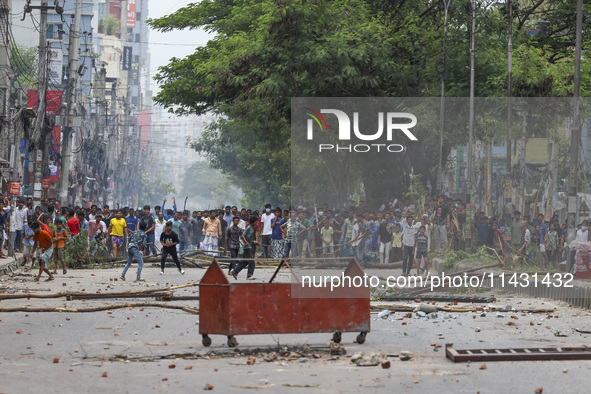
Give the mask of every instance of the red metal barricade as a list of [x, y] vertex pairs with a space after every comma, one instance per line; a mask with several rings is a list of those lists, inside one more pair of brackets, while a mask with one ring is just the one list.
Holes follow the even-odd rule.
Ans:
[[[370, 292], [367, 286], [357, 287], [339, 286], [336, 290], [325, 287], [305, 289], [291, 283], [272, 283], [282, 266], [287, 266], [293, 274], [291, 268], [285, 260], [280, 263], [269, 283], [230, 283], [219, 264], [214, 260], [200, 282], [199, 307], [200, 318], [199, 331], [203, 338], [202, 342], [204, 346], [209, 346], [211, 342], [210, 334], [227, 335], [229, 347], [237, 346], [235, 335], [333, 332], [333, 342], [340, 342], [342, 332], [359, 332], [357, 343], [364, 344], [366, 335], [370, 330]], [[364, 275], [361, 266], [354, 258], [342, 275], [353, 278]]]

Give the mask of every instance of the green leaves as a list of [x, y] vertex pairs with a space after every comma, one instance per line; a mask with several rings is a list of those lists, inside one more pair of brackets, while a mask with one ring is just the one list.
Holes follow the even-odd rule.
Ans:
[[[289, 201], [291, 184], [290, 97], [439, 97], [441, 77], [437, 65], [442, 59], [444, 9], [441, 1], [340, 0], [336, 1], [248, 0], [244, 1], [210, 0], [191, 4], [168, 16], [148, 21], [152, 27], [162, 31], [203, 28], [217, 37], [184, 59], [176, 59], [160, 69], [155, 78], [163, 88], [154, 100], [176, 114], [214, 113], [220, 117], [194, 146], [210, 160], [211, 165], [229, 175], [253, 204], [268, 202], [284, 205]], [[555, 2], [515, 2], [514, 17], [513, 96], [568, 96], [572, 91], [573, 52], [567, 49], [573, 38], [573, 0], [563, 0]], [[479, 1], [476, 35], [476, 97], [505, 97], [507, 72], [507, 10]], [[449, 10], [446, 97], [467, 97], [469, 93], [469, 38], [470, 12], [466, 2], [452, 1]], [[395, 164], [400, 168], [389, 181], [400, 187], [409, 186], [409, 173], [420, 173], [433, 184], [433, 175], [437, 164], [438, 134], [434, 132], [422, 135], [421, 147], [408, 152], [412, 166], [405, 157]], [[468, 135], [463, 128], [446, 126], [444, 157], [453, 145], [465, 143]], [[590, 90], [589, 61], [583, 61], [583, 93]], [[488, 122], [488, 130], [478, 136], [492, 140], [495, 132], [504, 133], [503, 128]], [[358, 179], [338, 180], [341, 191]], [[369, 183], [379, 180], [365, 179], [366, 190], [380, 190]], [[436, 131], [438, 119], [428, 119]], [[383, 199], [378, 195], [369, 197], [367, 201]], [[311, 174], [311, 181], [321, 181]]]
[[147, 173], [143, 173], [141, 176], [141, 180], [139, 196], [139, 201], [151, 205], [159, 204], [164, 196], [175, 193], [175, 190], [172, 185], [172, 182], [167, 183], [163, 182], [160, 177], [153, 178]]

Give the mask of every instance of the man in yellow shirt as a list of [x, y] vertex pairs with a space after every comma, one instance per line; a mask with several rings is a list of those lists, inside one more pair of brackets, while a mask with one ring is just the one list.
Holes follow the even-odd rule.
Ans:
[[123, 244], [123, 236], [128, 233], [126, 220], [122, 216], [122, 211], [118, 210], [115, 218], [111, 219], [109, 227], [109, 232], [111, 236], [112, 248], [113, 253], [113, 257], [120, 257]]

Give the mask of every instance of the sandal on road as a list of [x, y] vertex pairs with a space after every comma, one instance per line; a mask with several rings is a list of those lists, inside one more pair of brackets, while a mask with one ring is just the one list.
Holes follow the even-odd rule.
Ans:
[[44, 281], [46, 282], [52, 281], [56, 278], [53, 277], [49, 277], [49, 278]]

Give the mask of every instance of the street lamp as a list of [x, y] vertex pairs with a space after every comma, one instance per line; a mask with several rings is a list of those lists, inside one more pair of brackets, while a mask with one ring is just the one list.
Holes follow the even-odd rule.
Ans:
[[439, 155], [439, 160], [437, 174], [437, 182], [436, 189], [439, 194], [442, 192], [443, 178], [443, 172], [442, 165], [444, 124], [444, 107], [445, 81], [447, 80], [448, 76], [446, 69], [446, 46], [448, 26], [448, 10], [451, 0], [443, 0], [445, 9], [444, 18], [444, 34], [442, 54], [442, 60], [436, 64], [436, 69], [441, 75], [441, 87], [440, 110], [440, 121], [439, 130], [440, 134]]

